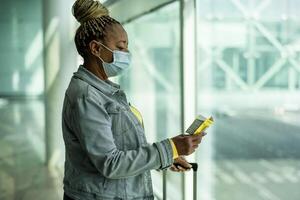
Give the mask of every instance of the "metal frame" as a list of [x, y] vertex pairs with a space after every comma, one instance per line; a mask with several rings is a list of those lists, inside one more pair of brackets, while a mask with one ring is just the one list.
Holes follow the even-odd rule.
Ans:
[[108, 1], [109, 5], [109, 8], [111, 15], [123, 24], [125, 24], [135, 20], [145, 15], [155, 11], [171, 3], [177, 1], [175, 0], [158, 0], [154, 1], [138, 0], [111, 0], [112, 2]]
[[[180, 16], [179, 14], [180, 20], [179, 26], [180, 28], [180, 46], [179, 44], [180, 52], [180, 60], [179, 58], [180, 66], [180, 90], [180, 103], [181, 123], [180, 125], [182, 134], [184, 131], [184, 126], [185, 116], [184, 112], [185, 110], [184, 101], [185, 103], [184, 94], [184, 58], [184, 27], [183, 29], [184, 23], [184, 14], [183, 10], [184, 6], [184, 0], [179, 0], [180, 4], [179, 8], [180, 10]], [[183, 200], [184, 200], [185, 196], [186, 196], [185, 185], [185, 178], [183, 174], [181, 176], [181, 189], [183, 192]]]
[[[197, 52], [197, 19], [196, 4], [197, 0], [180, 0], [180, 70], [181, 78], [180, 76], [181, 84], [181, 112], [182, 116], [181, 127], [181, 132], [184, 133], [186, 129], [194, 119], [196, 115], [197, 105], [197, 83], [196, 79], [197, 75]], [[192, 199], [194, 192], [198, 191], [193, 191], [193, 187], [190, 187], [191, 183], [193, 183], [193, 178], [192, 174], [187, 173], [183, 173], [182, 176], [183, 200], [187, 200]], [[191, 162], [195, 161], [195, 154], [188, 156], [188, 160]]]
[[[240, 0], [230, 0], [229, 2], [244, 16], [245, 22], [248, 26], [249, 32], [249, 47], [248, 51], [247, 68], [247, 81], [244, 81], [236, 71], [223, 60], [220, 57], [222, 56], [217, 56], [217, 59], [207, 59], [208, 64], [215, 62], [220, 69], [226, 73], [226, 78], [235, 83], [241, 90], [246, 91], [257, 91], [263, 89], [266, 83], [277, 75], [278, 73], [285, 65], [287, 63], [292, 65], [288, 67], [293, 69], [289, 74], [288, 88], [292, 90], [296, 88], [289, 84], [294, 84], [295, 86], [296, 73], [300, 74], [300, 63], [293, 57], [296, 52], [287, 45], [282, 44], [273, 34], [273, 33], [269, 31], [267, 27], [258, 20], [256, 20], [261, 13], [272, 3], [272, 0], [266, 0], [262, 1], [256, 6], [255, 13], [250, 13]], [[255, 73], [256, 69], [255, 62], [257, 58], [255, 54], [256, 48], [257, 50], [257, 45], [254, 40], [256, 32], [261, 34], [281, 55], [265, 73], [260, 76], [258, 80], [255, 80]], [[222, 54], [223, 49], [215, 51], [212, 53]]]

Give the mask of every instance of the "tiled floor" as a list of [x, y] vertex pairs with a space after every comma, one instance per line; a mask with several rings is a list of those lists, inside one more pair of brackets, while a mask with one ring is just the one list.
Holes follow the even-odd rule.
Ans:
[[[229, 117], [216, 117], [216, 123], [204, 140], [202, 146], [198, 151], [204, 153], [209, 145], [213, 150], [209, 163], [201, 160], [201, 153], [199, 154], [198, 193], [199, 199], [208, 200], [296, 200], [300, 200], [300, 144], [300, 130], [299, 125], [264, 117], [243, 114]], [[38, 100], [24, 101], [6, 101], [0, 100], [0, 200], [62, 200], [62, 184], [63, 170], [59, 168], [50, 170], [44, 166], [45, 153], [44, 132], [44, 107], [43, 102]], [[180, 175], [168, 173], [168, 193], [172, 200], [181, 200], [179, 187]], [[154, 186], [161, 192], [161, 177], [154, 177]]]
[[41, 199], [46, 200], [55, 200], [62, 199], [62, 169], [47, 169], [44, 164], [44, 109], [43, 102], [38, 100], [30, 101], [7, 101], [1, 100], [0, 103], [0, 200], [37, 200]]
[[[199, 158], [200, 171], [199, 178], [199, 190], [206, 188], [208, 192], [207, 196], [211, 195], [210, 199], [225, 200], [300, 200], [300, 194], [300, 157], [300, 126], [299, 122], [300, 116], [300, 112], [286, 112], [276, 116], [272, 111], [266, 110], [255, 110], [251, 110], [235, 111], [233, 115], [215, 117], [215, 123], [203, 142], [204, 146], [211, 140], [210, 146], [211, 152], [211, 164], [201, 161], [201, 155]], [[199, 153], [206, 148], [200, 148]], [[294, 123], [297, 119], [299, 123]]]

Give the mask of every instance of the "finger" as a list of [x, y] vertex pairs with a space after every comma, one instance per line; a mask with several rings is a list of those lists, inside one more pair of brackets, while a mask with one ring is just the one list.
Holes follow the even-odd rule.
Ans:
[[192, 170], [189, 168], [185, 168], [183, 171], [183, 172]]
[[190, 168], [193, 166], [189, 164], [187, 160], [183, 157], [181, 156], [182, 157], [178, 157], [175, 164], [176, 168], [178, 165], [181, 165], [181, 167], [186, 168]]
[[180, 172], [181, 170], [175, 167], [175, 172]]
[[192, 135], [191, 134], [192, 140], [194, 140], [198, 139], [202, 137], [202, 134], [197, 133]]
[[194, 140], [193, 141], [193, 142], [198, 143], [200, 143], [202, 141], [202, 137], [203, 137], [201, 133], [200, 135], [202, 136]]
[[192, 141], [195, 142], [196, 142], [202, 139], [202, 134], [196, 134], [195, 137], [192, 137]]
[[178, 162], [174, 164], [174, 166], [177, 170], [181, 170], [180, 169], [179, 167], [184, 168], [181, 164], [181, 162], [179, 160]]
[[183, 169], [184, 170], [191, 169], [192, 168], [190, 164], [188, 163], [183, 164], [185, 165], [181, 164], [182, 165], [176, 167], [179, 169]]
[[184, 171], [186, 169], [184, 168], [183, 167], [179, 165], [177, 168], [181, 171]]
[[183, 161], [183, 159], [177, 162], [184, 168], [188, 169], [192, 167], [192, 165], [191, 165], [184, 159]]
[[171, 170], [176, 172], [179, 171], [174, 165], [170, 167], [170, 171]]
[[185, 167], [186, 163], [188, 166], [191, 166], [188, 162], [185, 157], [181, 156], [181, 160], [179, 160], [185, 164], [183, 164]]
[[200, 144], [202, 140], [198, 140], [200, 141], [194, 141], [190, 144], [193, 145], [191, 146], [198, 145]]

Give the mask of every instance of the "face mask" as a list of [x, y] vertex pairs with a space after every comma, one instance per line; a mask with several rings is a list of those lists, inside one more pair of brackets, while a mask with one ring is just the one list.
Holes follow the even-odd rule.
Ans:
[[100, 57], [99, 57], [102, 62], [103, 67], [105, 72], [108, 77], [111, 77], [120, 75], [126, 70], [130, 67], [131, 58], [131, 54], [129, 52], [125, 52], [117, 50], [115, 50], [113, 51], [101, 43], [100, 44], [105, 48], [113, 53], [113, 62], [109, 63], [104, 62], [102, 58]]

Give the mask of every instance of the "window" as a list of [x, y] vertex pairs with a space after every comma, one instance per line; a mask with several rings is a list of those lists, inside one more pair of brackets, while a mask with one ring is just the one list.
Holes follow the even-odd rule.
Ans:
[[[148, 142], [152, 142], [159, 141], [168, 137], [173, 137], [179, 133], [180, 129], [180, 102], [179, 51], [179, 3], [175, 2], [142, 17], [124, 26], [129, 36], [129, 49], [133, 55], [133, 61], [131, 69], [121, 77], [119, 81], [121, 85], [125, 90], [127, 94], [128, 100], [131, 104], [139, 109], [143, 116], [145, 126], [145, 130]], [[167, 192], [171, 199], [178, 199], [182, 193], [180, 184], [175, 184], [181, 182], [180, 174], [170, 173], [168, 175], [168, 188], [173, 192]], [[158, 194], [162, 194], [162, 181], [161, 172], [153, 172], [153, 183], [154, 189]]]
[[199, 186], [199, 197], [205, 199], [231, 200], [250, 199], [298, 199], [300, 194], [298, 190], [300, 177], [299, 172], [299, 145], [300, 134], [299, 119], [300, 115], [299, 94], [300, 75], [299, 58], [299, 13], [300, 3], [292, 0], [249, 1], [241, 0], [233, 1], [221, 0], [197, 0], [198, 52], [198, 66], [197, 70], [198, 78], [198, 112], [207, 115], [212, 114], [215, 118], [215, 124], [209, 131], [198, 152], [197, 158], [200, 165]]

